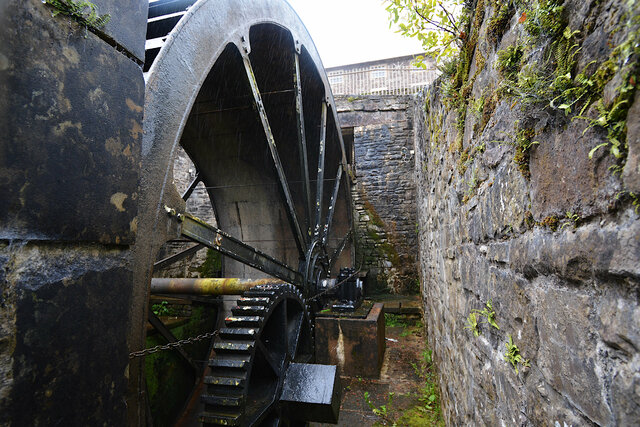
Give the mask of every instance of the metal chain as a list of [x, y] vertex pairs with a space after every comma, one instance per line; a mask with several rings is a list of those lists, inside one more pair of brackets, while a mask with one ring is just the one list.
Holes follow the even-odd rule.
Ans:
[[211, 338], [219, 334], [217, 330], [212, 332], [201, 334], [197, 336], [184, 339], [162, 345], [157, 346], [133, 352], [129, 354], [129, 360], [137, 357], [141, 357], [162, 351], [175, 349], [184, 345], [194, 343], [206, 339]]

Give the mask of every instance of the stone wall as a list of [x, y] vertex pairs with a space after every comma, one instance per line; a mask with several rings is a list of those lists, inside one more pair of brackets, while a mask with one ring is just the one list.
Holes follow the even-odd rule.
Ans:
[[343, 133], [347, 135], [353, 134], [353, 169], [355, 185], [352, 191], [355, 212], [354, 219], [357, 236], [356, 257], [356, 267], [369, 271], [370, 283], [377, 281], [377, 287], [383, 289], [387, 287], [394, 292], [404, 292], [414, 288], [417, 276], [417, 258], [415, 252], [417, 246], [415, 196], [415, 184], [412, 178], [413, 168], [413, 104], [410, 96], [347, 96], [335, 99]]
[[39, 0], [0, 0], [0, 235], [0, 425], [125, 425], [130, 322], [129, 313], [134, 286], [131, 249], [136, 236], [138, 184], [144, 98], [144, 83], [141, 66], [144, 55], [146, 0], [96, 0], [97, 14], [111, 13], [112, 20], [104, 27], [93, 31], [62, 12], [53, 16], [55, 9]]
[[[640, 99], [635, 87], [638, 75], [638, 5], [632, 1], [549, 1], [504, 3], [480, 0], [471, 15], [469, 33], [460, 60], [417, 101], [415, 172], [417, 176], [420, 259], [425, 314], [431, 348], [438, 366], [444, 413], [448, 425], [635, 425], [640, 419], [640, 238], [639, 201]], [[505, 358], [508, 349], [523, 358], [513, 366]]]
[[[210, 249], [204, 248], [189, 256], [154, 274], [158, 277], [210, 277], [220, 271], [211, 271], [204, 265], [208, 257], [221, 257]], [[206, 188], [203, 182], [199, 182], [187, 200], [186, 211], [212, 225], [217, 225], [214, 211]], [[196, 177], [197, 172], [195, 166], [185, 151], [178, 145], [174, 165], [173, 182], [180, 194], [184, 194]], [[159, 258], [172, 255], [190, 247], [194, 243], [176, 242], [169, 242], [162, 247]]]

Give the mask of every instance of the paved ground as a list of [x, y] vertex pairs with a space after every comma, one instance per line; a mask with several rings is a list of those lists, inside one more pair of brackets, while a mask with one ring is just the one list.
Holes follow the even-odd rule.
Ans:
[[[423, 328], [419, 326], [386, 326], [386, 348], [384, 360], [379, 379], [370, 379], [346, 377], [341, 378], [343, 390], [340, 416], [338, 425], [353, 427], [380, 425], [384, 425], [384, 419], [375, 415], [365, 400], [364, 395], [368, 391], [371, 403], [378, 407], [385, 404], [390, 411], [390, 418], [397, 419], [406, 409], [421, 404], [418, 400], [418, 393], [423, 384], [421, 379], [412, 364], [419, 368], [426, 346]], [[404, 299], [401, 306], [416, 306], [416, 301]], [[312, 423], [311, 427], [328, 427], [333, 425]], [[392, 403], [389, 407], [389, 393], [393, 393]], [[414, 420], [413, 425], [427, 425]], [[413, 325], [416, 321], [408, 321]], [[400, 322], [407, 321], [401, 318]]]

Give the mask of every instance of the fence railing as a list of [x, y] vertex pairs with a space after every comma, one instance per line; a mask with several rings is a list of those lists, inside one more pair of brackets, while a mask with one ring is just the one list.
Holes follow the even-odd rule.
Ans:
[[414, 67], [403, 67], [373, 68], [367, 68], [331, 71], [327, 73], [334, 95], [367, 95], [371, 94], [392, 95], [413, 94], [433, 81], [439, 74], [438, 69], [421, 69]]

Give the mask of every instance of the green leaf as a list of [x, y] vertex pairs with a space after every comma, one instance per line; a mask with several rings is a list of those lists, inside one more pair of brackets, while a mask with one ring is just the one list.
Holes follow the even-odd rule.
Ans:
[[589, 159], [592, 159], [593, 157], [593, 156], [597, 150], [610, 144], [607, 142], [606, 142], [598, 145], [591, 150], [588, 155]]

